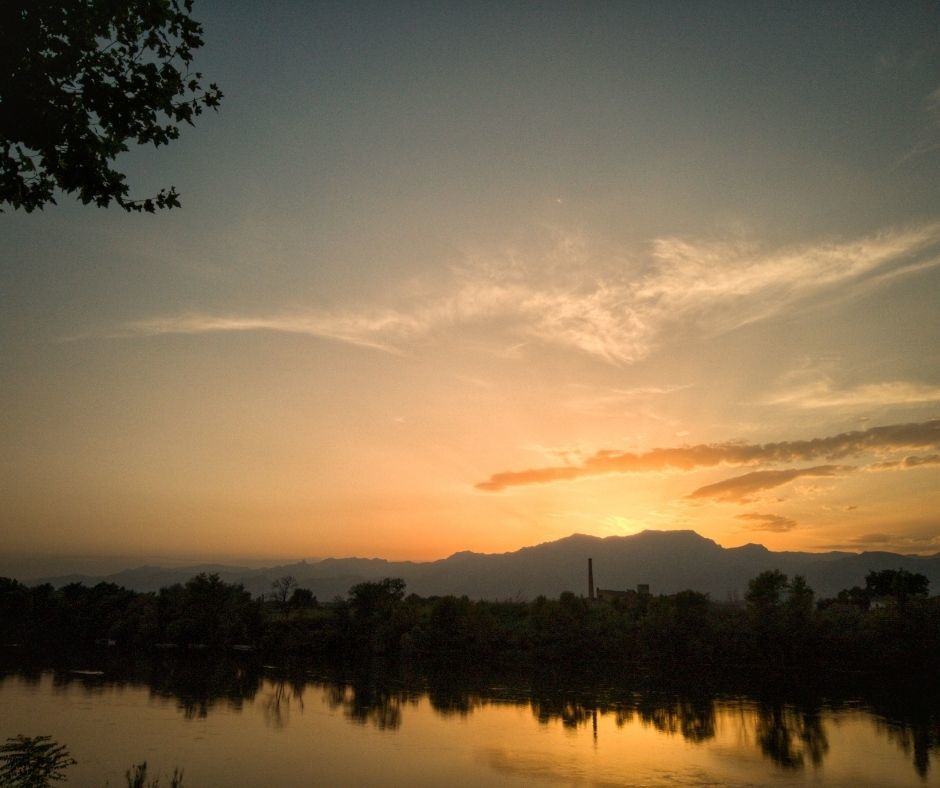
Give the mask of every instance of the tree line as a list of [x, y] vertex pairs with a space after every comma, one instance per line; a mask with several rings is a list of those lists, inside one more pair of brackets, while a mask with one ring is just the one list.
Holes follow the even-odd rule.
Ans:
[[725, 673], [729, 668], [759, 672], [936, 671], [940, 653], [940, 597], [930, 597], [926, 576], [901, 570], [885, 570], [868, 574], [864, 585], [842, 591], [835, 598], [819, 600], [801, 575], [791, 578], [778, 571], [765, 571], [751, 580], [743, 603], [721, 602], [693, 590], [658, 596], [634, 593], [609, 601], [593, 601], [565, 591], [556, 600], [541, 596], [531, 601], [486, 601], [454, 596], [426, 597], [407, 595], [404, 580], [392, 578], [355, 584], [345, 597], [322, 603], [289, 576], [276, 580], [271, 594], [255, 598], [239, 584], [226, 583], [214, 574], [202, 574], [154, 593], [139, 593], [111, 584], [28, 587], [14, 580], [0, 577], [0, 645], [57, 653], [97, 645], [129, 650], [179, 649], [252, 651], [280, 661], [331, 660], [344, 664], [376, 661], [417, 665], [429, 669], [509, 669], [533, 667], [566, 675], [583, 671], [596, 675], [651, 671], [700, 676]]

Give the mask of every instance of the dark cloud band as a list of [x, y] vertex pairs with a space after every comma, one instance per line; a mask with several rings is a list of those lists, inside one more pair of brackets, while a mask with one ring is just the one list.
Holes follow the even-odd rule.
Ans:
[[690, 498], [711, 498], [722, 501], [745, 502], [753, 495], [763, 490], [780, 486], [802, 477], [831, 477], [855, 470], [852, 466], [825, 465], [808, 468], [780, 470], [756, 471], [702, 487], [691, 493]]
[[509, 487], [569, 480], [606, 474], [654, 471], [686, 471], [722, 465], [737, 466], [769, 464], [785, 464], [823, 459], [832, 461], [869, 454], [882, 454], [903, 450], [940, 448], [940, 418], [924, 422], [882, 426], [820, 438], [763, 444], [721, 443], [657, 449], [640, 453], [602, 450], [577, 464], [494, 473], [488, 480], [476, 484], [477, 489], [485, 491], [500, 491]]

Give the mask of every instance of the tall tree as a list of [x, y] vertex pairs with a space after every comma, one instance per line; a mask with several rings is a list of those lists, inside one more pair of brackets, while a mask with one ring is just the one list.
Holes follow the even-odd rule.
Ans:
[[286, 612], [287, 604], [292, 592], [298, 585], [294, 575], [287, 574], [274, 580], [271, 585], [274, 598], [282, 610]]
[[866, 591], [870, 598], [875, 599], [892, 598], [902, 604], [910, 597], [927, 597], [929, 586], [929, 579], [921, 573], [913, 573], [903, 569], [889, 570], [871, 571], [866, 577]]
[[192, 0], [140, 0], [130, 3], [107, 0], [4, 0], [0, 5], [0, 202], [29, 212], [55, 202], [55, 189], [77, 196], [83, 203], [107, 206], [114, 202], [129, 211], [148, 211], [179, 206], [178, 194], [173, 186], [145, 199], [130, 199], [125, 176], [112, 166], [117, 155], [128, 150], [128, 142], [160, 146], [178, 138], [181, 124], [189, 123], [206, 108], [217, 108], [223, 94], [214, 83], [203, 89], [201, 73], [190, 71], [194, 51], [203, 45], [201, 25], [191, 17]]
[[782, 602], [783, 595], [788, 586], [788, 576], [777, 570], [766, 570], [749, 581], [746, 599], [749, 608], [759, 614], [765, 615], [778, 609]]

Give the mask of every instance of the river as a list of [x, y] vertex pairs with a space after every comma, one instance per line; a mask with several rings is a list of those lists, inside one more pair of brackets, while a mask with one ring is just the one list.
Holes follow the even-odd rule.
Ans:
[[858, 699], [794, 701], [730, 695], [636, 691], [599, 687], [569, 690], [477, 681], [468, 686], [455, 682], [330, 677], [312, 672], [286, 676], [278, 667], [204, 658], [196, 661], [168, 660], [144, 670], [125, 670], [95, 663], [68, 669], [8, 669], [0, 674], [0, 737], [48, 735], [65, 744], [78, 763], [67, 770], [68, 785], [122, 787], [127, 768], [145, 760], [164, 786], [176, 765], [184, 769], [184, 786], [382, 786], [583, 785], [587, 786], [766, 785], [898, 786], [940, 785], [940, 770], [933, 762], [940, 743], [937, 714], [878, 707]]

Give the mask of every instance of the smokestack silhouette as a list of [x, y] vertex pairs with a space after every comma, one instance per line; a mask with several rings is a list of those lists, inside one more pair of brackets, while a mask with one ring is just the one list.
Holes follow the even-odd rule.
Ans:
[[592, 558], [588, 558], [588, 575], [589, 595], [589, 599], [594, 600], [595, 598], [595, 593], [593, 573], [593, 562]]

